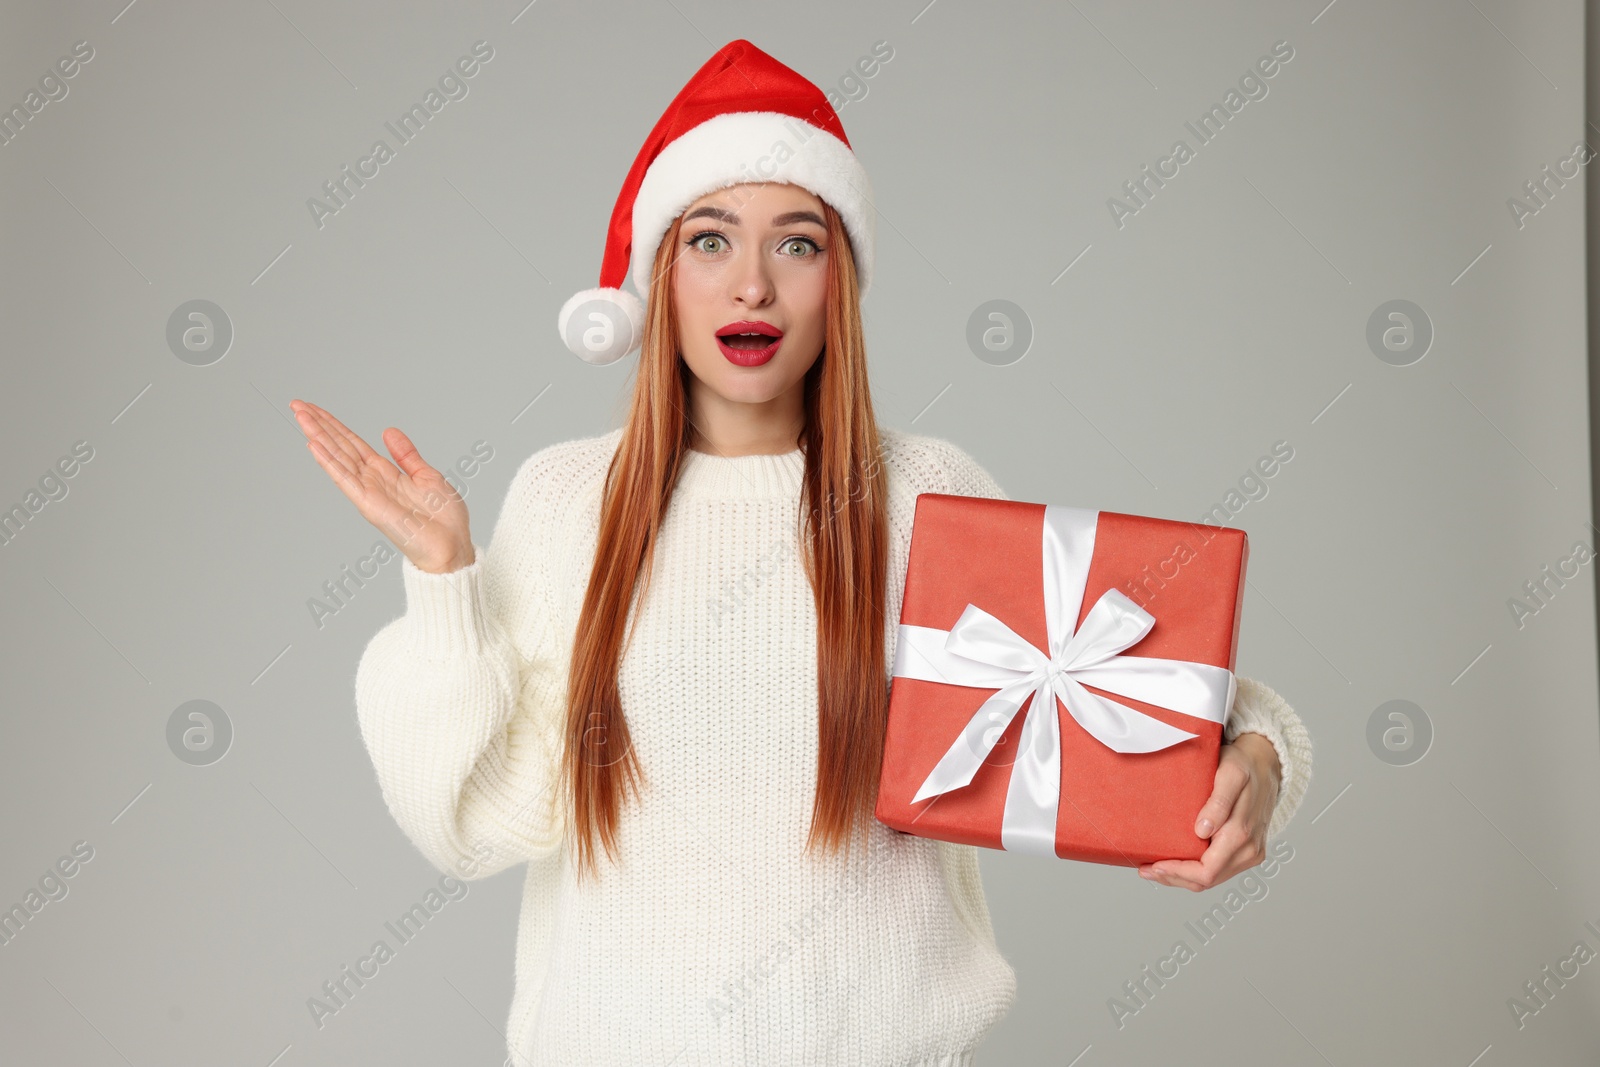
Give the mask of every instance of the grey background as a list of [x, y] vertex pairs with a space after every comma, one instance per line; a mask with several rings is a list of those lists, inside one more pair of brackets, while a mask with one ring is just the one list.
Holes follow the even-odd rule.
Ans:
[[[95, 853], [0, 958], [0, 1025], [7, 1062], [98, 1064], [492, 1064], [502, 1059], [521, 873], [475, 882], [319, 1031], [305, 1003], [439, 879], [388, 818], [355, 725], [351, 682], [364, 643], [403, 607], [397, 561], [319, 627], [306, 604], [378, 538], [314, 463], [287, 408], [296, 395], [323, 404], [369, 440], [395, 424], [441, 469], [486, 440], [495, 456], [463, 485], [482, 540], [520, 460], [544, 444], [617, 426], [635, 360], [594, 369], [561, 348], [555, 314], [566, 295], [594, 283], [616, 189], [659, 111], [717, 45], [745, 36], [826, 87], [885, 39], [895, 52], [839, 114], [878, 194], [879, 267], [865, 310], [880, 420], [962, 444], [1017, 498], [1197, 520], [1281, 439], [1295, 454], [1235, 518], [1253, 544], [1238, 670], [1283, 692], [1313, 733], [1316, 777], [1286, 840], [1295, 851], [1224, 930], [1120, 1030], [1106, 1003], [1224, 897], [1145, 884], [1130, 869], [983, 854], [986, 893], [1021, 992], [980, 1056], [1002, 1063], [1496, 1064], [1593, 1062], [1600, 1053], [1600, 964], [1589, 964], [1519, 1029], [1506, 1003], [1600, 928], [1594, 563], [1518, 629], [1506, 602], [1591, 529], [1582, 177], [1518, 226], [1507, 202], [1584, 137], [1584, 12], [1577, 3], [1043, 4], [718, 5], [690, 0], [618, 4], [200, 4], [112, 4], [6, 5], [0, 30], [0, 105], [10, 109], [80, 39], [96, 54], [0, 157], [4, 338], [0, 502], [9, 509], [80, 439], [95, 455], [0, 557], [5, 712], [0, 717], [0, 905], [14, 904], [79, 839]], [[495, 57], [350, 203], [319, 230], [305, 204], [481, 38]], [[1281, 39], [1296, 53], [1226, 128], [1120, 229], [1105, 206]], [[223, 359], [193, 367], [167, 347], [168, 317], [193, 298], [216, 302], [236, 333]], [[1368, 316], [1393, 298], [1417, 303], [1436, 334], [1420, 361], [1393, 367], [1367, 346]], [[996, 367], [967, 348], [968, 316], [992, 298], [1015, 302], [1035, 331], [1025, 357]], [[173, 709], [198, 698], [222, 707], [235, 734], [223, 760], [192, 767], [167, 747]], [[1434, 732], [1425, 758], [1395, 767], [1367, 743], [1373, 712], [1395, 698], [1418, 704]]]

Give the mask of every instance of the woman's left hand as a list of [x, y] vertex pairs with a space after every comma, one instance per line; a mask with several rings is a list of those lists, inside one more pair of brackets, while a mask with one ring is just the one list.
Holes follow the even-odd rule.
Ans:
[[1195, 833], [1211, 842], [1199, 860], [1162, 860], [1139, 866], [1140, 875], [1163, 884], [1198, 892], [1226, 882], [1235, 875], [1261, 863], [1265, 856], [1265, 841], [1281, 782], [1281, 768], [1275, 748], [1267, 738], [1257, 733], [1242, 733], [1231, 743], [1223, 743], [1212, 795], [1198, 814]]

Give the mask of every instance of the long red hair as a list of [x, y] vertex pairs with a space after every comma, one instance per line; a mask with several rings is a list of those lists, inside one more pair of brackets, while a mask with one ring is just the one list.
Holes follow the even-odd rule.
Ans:
[[[841, 217], [824, 202], [829, 246], [824, 349], [804, 379], [805, 427], [796, 445], [803, 449], [805, 466], [797, 526], [804, 518], [804, 561], [816, 604], [819, 748], [815, 796], [806, 847], [848, 848], [857, 831], [870, 821], [876, 798], [887, 716], [888, 679], [884, 655], [887, 536], [886, 492], [880, 440], [870, 398], [855, 261]], [[599, 844], [613, 858], [625, 789], [637, 798], [645, 777], [630, 738], [619, 695], [618, 668], [632, 630], [624, 632], [642, 570], [641, 606], [649, 588], [654, 546], [689, 442], [687, 366], [678, 351], [672, 280], [681, 214], [656, 249], [635, 387], [620, 443], [606, 475], [595, 559], [576, 629], [570, 668], [561, 780], [571, 801], [568, 833], [579, 878], [596, 873]]]

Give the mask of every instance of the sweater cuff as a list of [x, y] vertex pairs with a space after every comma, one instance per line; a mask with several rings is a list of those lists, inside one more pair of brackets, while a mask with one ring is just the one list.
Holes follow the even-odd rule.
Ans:
[[491, 643], [493, 634], [484, 591], [484, 550], [474, 542], [474, 562], [450, 572], [437, 573], [420, 570], [408, 557], [401, 557], [408, 618], [422, 655], [441, 658], [476, 656]]

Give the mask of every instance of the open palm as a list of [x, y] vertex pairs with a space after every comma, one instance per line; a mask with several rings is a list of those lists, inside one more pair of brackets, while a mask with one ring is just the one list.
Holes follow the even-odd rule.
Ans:
[[442, 475], [424, 461], [410, 439], [396, 427], [386, 428], [382, 438], [394, 461], [389, 462], [330, 413], [314, 404], [295, 398], [290, 406], [316, 460], [366, 519], [395, 544], [419, 569], [437, 573], [452, 571], [474, 562], [475, 555], [470, 535], [468, 511], [464, 501]]

